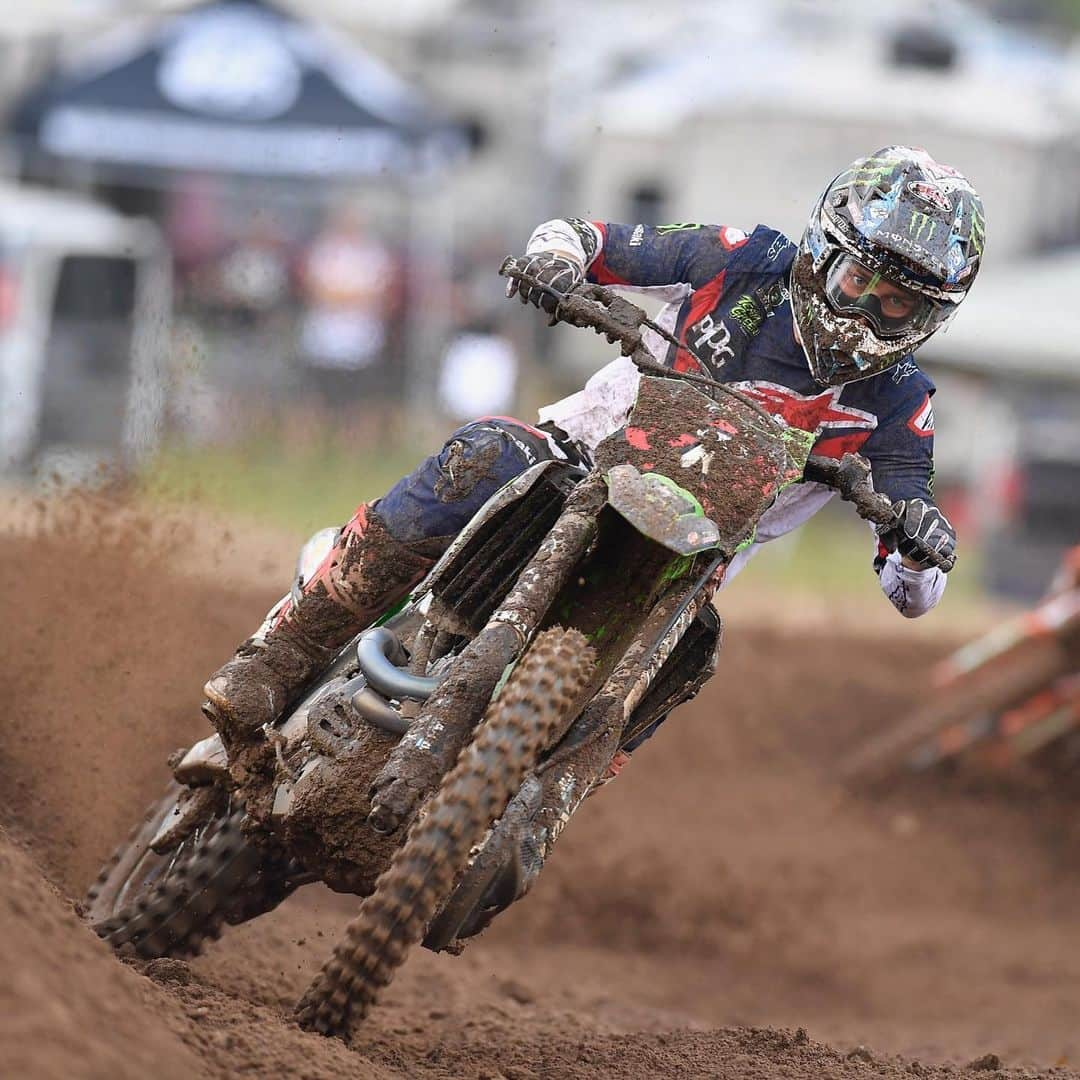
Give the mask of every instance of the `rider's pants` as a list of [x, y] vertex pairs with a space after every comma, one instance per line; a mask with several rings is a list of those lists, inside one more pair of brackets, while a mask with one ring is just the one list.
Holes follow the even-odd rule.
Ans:
[[484, 417], [455, 431], [439, 453], [426, 459], [420, 466], [394, 486], [375, 506], [390, 533], [398, 540], [431, 557], [439, 556], [493, 493], [536, 462], [563, 456], [547, 433], [515, 419], [506, 417]]

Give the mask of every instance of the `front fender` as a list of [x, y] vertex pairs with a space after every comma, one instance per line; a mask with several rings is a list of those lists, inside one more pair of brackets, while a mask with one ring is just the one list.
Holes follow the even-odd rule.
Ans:
[[814, 434], [764, 418], [748, 404], [727, 395], [714, 402], [681, 379], [644, 376], [640, 380], [637, 399], [626, 426], [599, 443], [594, 459], [606, 475], [622, 464], [631, 464], [642, 474], [656, 473], [677, 480], [677, 490], [692, 498], [717, 528], [720, 541], [710, 544], [732, 554], [752, 539], [758, 521], [784, 487], [801, 477]]
[[677, 554], [688, 556], [717, 547], [720, 541], [720, 534], [717, 526], [706, 514], [694, 495], [663, 474], [652, 472], [641, 472], [630, 463], [613, 466], [606, 474], [609, 505], [643, 535]]

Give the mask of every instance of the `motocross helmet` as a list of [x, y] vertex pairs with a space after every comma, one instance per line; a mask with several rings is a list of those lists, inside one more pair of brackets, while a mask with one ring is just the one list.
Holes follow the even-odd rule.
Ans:
[[893, 145], [852, 163], [829, 184], [815, 207], [792, 266], [791, 299], [796, 327], [814, 379], [824, 385], [839, 385], [875, 375], [895, 365], [947, 323], [973, 283], [981, 262], [985, 232], [982, 202], [968, 180], [954, 169], [936, 162], [925, 150]]

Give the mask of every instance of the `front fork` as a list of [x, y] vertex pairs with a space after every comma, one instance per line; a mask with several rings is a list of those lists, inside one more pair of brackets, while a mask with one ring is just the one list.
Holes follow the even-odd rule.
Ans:
[[372, 784], [371, 827], [381, 833], [390, 833], [399, 828], [450, 768], [474, 730], [506, 668], [519, 657], [596, 534], [598, 514], [606, 502], [607, 488], [603, 477], [595, 473], [573, 489], [560, 516], [487, 624], [466, 646], [451, 673], [430, 696]]
[[700, 577], [695, 581], [671, 591], [654, 607], [609, 676], [562, 741], [521, 786], [430, 927], [423, 943], [432, 951], [460, 951], [466, 939], [483, 930], [497, 914], [529, 891], [553, 846], [576, 809], [601, 780], [629, 734], [631, 719], [666, 663], [715, 591], [716, 579]]
[[715, 590], [712, 580], [699, 579], [671, 591], [656, 604], [604, 684], [595, 695], [564, 740], [543, 763], [538, 771], [540, 777], [556, 769], [564, 773], [559, 783], [560, 805], [552, 808], [548, 832], [548, 846], [554, 842], [577, 807], [604, 773], [615, 754], [627, 739], [629, 721], [666, 663]]

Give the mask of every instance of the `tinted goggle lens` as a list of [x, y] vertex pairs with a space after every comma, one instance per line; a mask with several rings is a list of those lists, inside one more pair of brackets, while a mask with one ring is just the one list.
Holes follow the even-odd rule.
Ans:
[[866, 316], [879, 337], [896, 337], [929, 329], [944, 319], [945, 314], [934, 301], [895, 283], [870, 269], [850, 255], [843, 255], [834, 261], [827, 274], [825, 293], [830, 304], [837, 313]]

